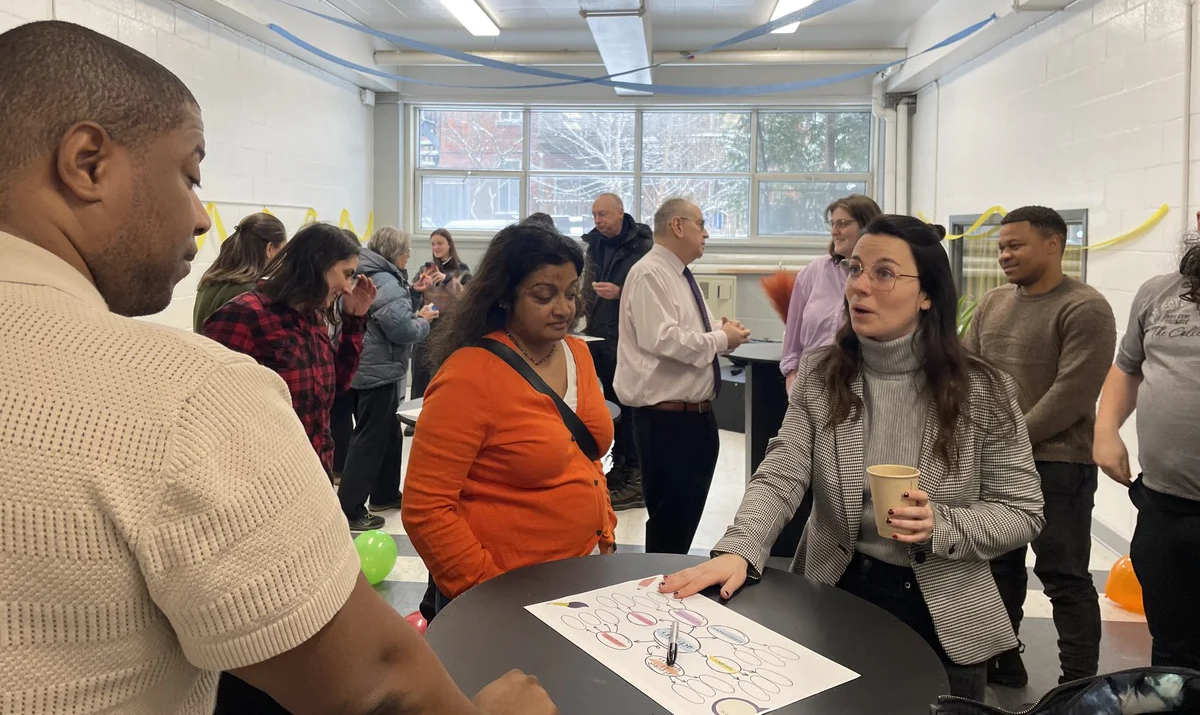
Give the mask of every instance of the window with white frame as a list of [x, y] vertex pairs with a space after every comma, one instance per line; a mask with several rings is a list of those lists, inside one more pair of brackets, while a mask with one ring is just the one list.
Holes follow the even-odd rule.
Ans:
[[676, 195], [691, 199], [703, 210], [711, 237], [720, 238], [827, 237], [824, 209], [833, 199], [852, 193], [871, 193], [873, 170], [871, 159], [872, 117], [867, 109], [816, 110], [812, 109], [574, 108], [414, 107], [415, 201], [418, 229], [448, 228], [465, 232], [493, 232], [533, 212], [549, 213], [565, 234], [579, 236], [593, 228], [590, 211], [595, 196], [608, 191], [623, 197], [627, 212], [648, 223], [661, 202]]

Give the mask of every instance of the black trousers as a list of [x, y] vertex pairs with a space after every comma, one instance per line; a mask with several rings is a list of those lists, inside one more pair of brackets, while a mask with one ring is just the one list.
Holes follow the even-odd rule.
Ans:
[[[980, 702], [984, 701], [986, 686], [986, 663], [959, 665], [950, 660], [940, 642], [922, 592], [912, 569], [891, 564], [856, 553], [837, 585], [841, 589], [859, 597], [889, 612], [919, 634], [935, 650], [947, 672], [951, 695], [973, 699]], [[903, 658], [903, 653], [896, 653], [897, 658]]]
[[333, 471], [339, 474], [343, 472], [353, 427], [353, 417], [355, 410], [355, 395], [353, 390], [349, 390], [336, 397], [331, 410], [331, 430], [334, 443], [334, 458]]
[[1200, 592], [1200, 502], [1158, 492], [1146, 487], [1140, 477], [1130, 489], [1130, 497], [1139, 511], [1131, 546], [1131, 558], [1136, 575], [1142, 587], [1145, 613], [1152, 638], [1152, 665], [1157, 666], [1181, 667], [1200, 670], [1200, 614], [1197, 609], [1197, 597]]
[[[629, 469], [639, 469], [639, 459], [635, 442], [632, 409], [622, 404], [613, 389], [613, 383], [617, 362], [617, 340], [613, 338], [587, 343], [606, 399], [618, 405], [621, 410], [621, 417], [614, 426], [615, 430], [614, 442], [612, 455], [614, 466]], [[624, 486], [625, 471], [615, 468], [610, 474], [609, 489], [617, 489]], [[614, 483], [614, 478], [622, 479], [618, 483]]]
[[373, 503], [381, 504], [398, 501], [400, 495], [401, 465], [403, 441], [396, 415], [401, 383], [362, 390], [355, 390], [357, 403], [355, 417], [356, 423], [351, 440], [338, 494], [342, 509], [349, 521], [359, 518], [366, 514], [365, 502], [369, 496]]
[[221, 672], [219, 679], [217, 697], [214, 715], [289, 715], [290, 711], [280, 705], [264, 691], [259, 690], [228, 672]]
[[[1091, 540], [1091, 518], [1097, 486], [1097, 466], [1057, 462], [1037, 462], [1044, 498], [1045, 527], [1032, 544], [1036, 559], [1034, 569], [1051, 603], [1057, 634], [1063, 682], [1096, 675], [1098, 668], [1101, 622], [1098, 597], [1089, 568]], [[992, 561], [992, 571], [1015, 631], [1019, 633], [1028, 579], [1025, 563], [1026, 547], [1021, 547]]]
[[646, 552], [687, 554], [704, 510], [716, 466], [719, 450], [719, 436], [714, 414], [658, 411], [637, 407], [633, 412], [634, 435], [642, 467], [644, 497], [649, 514], [646, 530]]

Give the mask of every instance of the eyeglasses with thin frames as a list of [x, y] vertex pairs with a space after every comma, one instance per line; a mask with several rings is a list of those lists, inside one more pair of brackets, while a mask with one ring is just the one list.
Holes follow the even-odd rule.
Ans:
[[841, 219], [829, 223], [830, 227], [835, 230], [842, 230], [858, 223], [855, 219]]
[[896, 272], [886, 265], [877, 265], [868, 270], [858, 260], [845, 259], [840, 262], [840, 266], [847, 271], [847, 284], [853, 283], [866, 272], [868, 280], [872, 287], [883, 292], [891, 292], [895, 287], [897, 280], [901, 278], [919, 279], [919, 275], [901, 274]]
[[682, 216], [675, 216], [681, 220], [694, 221], [702, 231], [706, 228], [706, 223], [705, 219], [695, 219], [690, 217]]

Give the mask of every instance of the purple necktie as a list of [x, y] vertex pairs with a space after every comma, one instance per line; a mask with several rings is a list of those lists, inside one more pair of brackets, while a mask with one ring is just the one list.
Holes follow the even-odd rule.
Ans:
[[[688, 282], [695, 300], [699, 309], [703, 324], [706, 332], [712, 332], [712, 327], [707, 308], [698, 285], [690, 269], [685, 267], [682, 273]], [[714, 398], [719, 394], [721, 387], [721, 373], [720, 369], [719, 358], [715, 356], [712, 363], [714, 382]]]

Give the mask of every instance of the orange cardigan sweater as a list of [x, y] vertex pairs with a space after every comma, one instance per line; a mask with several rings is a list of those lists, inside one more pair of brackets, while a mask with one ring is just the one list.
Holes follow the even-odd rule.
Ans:
[[[460, 348], [444, 363], [427, 390], [413, 443], [403, 493], [402, 518], [406, 531], [440, 589], [451, 598], [488, 579], [519, 567], [589, 554], [599, 544], [603, 549], [613, 544], [616, 521], [601, 464], [589, 460], [576, 445], [550, 398], [537, 392], [511, 367], [483, 348]], [[577, 370], [577, 412], [604, 454], [613, 440], [613, 426], [588, 348], [581, 339], [567, 337]], [[514, 347], [501, 332], [487, 336]]]

